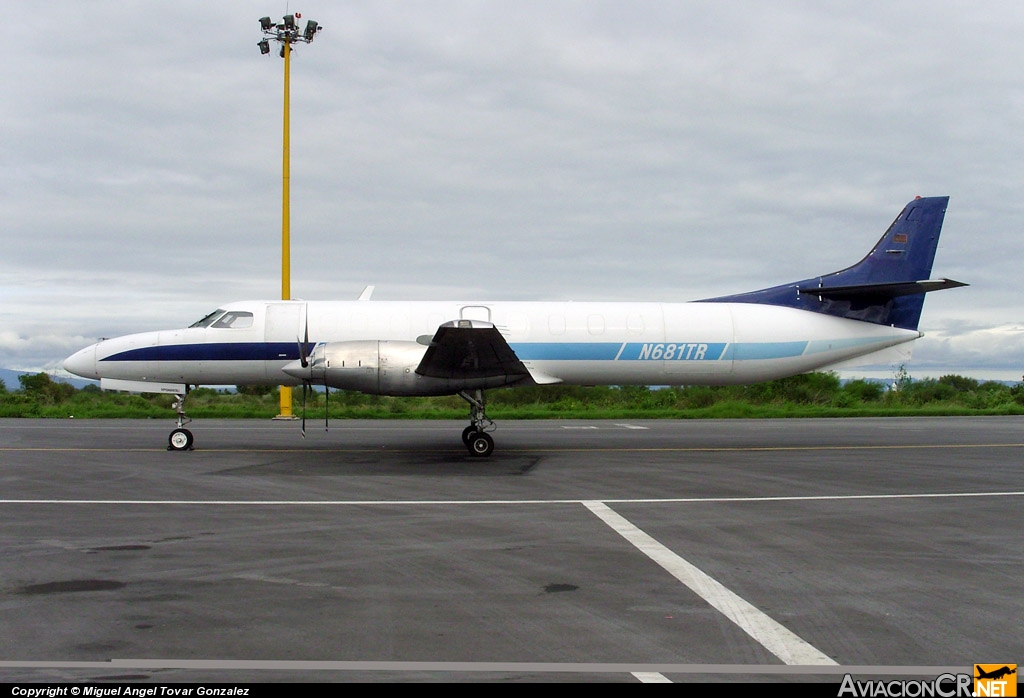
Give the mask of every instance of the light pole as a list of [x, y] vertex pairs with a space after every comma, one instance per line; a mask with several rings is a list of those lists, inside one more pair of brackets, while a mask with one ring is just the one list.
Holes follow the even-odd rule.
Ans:
[[[302, 16], [297, 13], [293, 15], [284, 15], [282, 23], [276, 24], [268, 17], [264, 17], [259, 20], [264, 37], [257, 45], [264, 56], [270, 52], [270, 41], [275, 41], [281, 44], [280, 55], [284, 60], [283, 149], [282, 166], [282, 279], [281, 294], [282, 300], [290, 300], [290, 100], [290, 58], [293, 43], [311, 43], [321, 28], [316, 21], [308, 20], [304, 30], [300, 32], [296, 20]], [[290, 386], [280, 386], [280, 413], [277, 418], [286, 419], [293, 419], [292, 404], [292, 390]]]

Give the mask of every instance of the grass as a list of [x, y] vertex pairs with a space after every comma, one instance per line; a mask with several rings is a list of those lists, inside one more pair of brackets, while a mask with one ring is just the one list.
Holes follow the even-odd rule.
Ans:
[[[689, 419], [1011, 415], [1024, 415], [1024, 385], [1010, 386], [953, 376], [914, 382], [904, 376], [896, 391], [866, 380], [841, 383], [833, 373], [815, 373], [746, 386], [703, 387], [699, 386], [673, 388], [548, 386], [488, 391], [488, 415], [494, 419]], [[171, 418], [173, 398], [167, 395], [131, 395], [124, 393], [106, 393], [94, 388], [75, 390], [72, 386], [53, 381], [44, 373], [22, 379], [22, 389], [10, 392], [0, 386], [0, 417], [99, 418]], [[342, 391], [331, 391], [329, 419], [465, 419], [469, 406], [458, 396], [434, 398], [385, 397]], [[192, 418], [271, 418], [279, 413], [277, 389], [244, 389], [239, 392], [222, 392], [200, 387], [189, 394], [185, 409]], [[305, 408], [307, 419], [322, 419], [326, 401], [323, 392], [310, 394]], [[302, 415], [301, 390], [295, 391], [294, 414]]]

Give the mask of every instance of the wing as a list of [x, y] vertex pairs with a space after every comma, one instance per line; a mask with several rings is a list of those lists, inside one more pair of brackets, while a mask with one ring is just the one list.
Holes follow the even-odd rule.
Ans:
[[530, 377], [530, 372], [518, 358], [500, 332], [493, 324], [478, 320], [457, 320], [442, 324], [432, 338], [428, 336], [421, 337], [419, 341], [427, 344], [428, 348], [415, 371], [419, 375], [430, 377], [459, 380], [502, 377], [509, 383]]

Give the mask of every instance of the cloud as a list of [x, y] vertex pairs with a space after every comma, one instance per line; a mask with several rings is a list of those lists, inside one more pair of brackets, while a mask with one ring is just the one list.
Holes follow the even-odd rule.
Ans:
[[[750, 290], [847, 266], [866, 252], [905, 203], [916, 195], [952, 195], [935, 274], [972, 282], [972, 287], [928, 298], [924, 323], [951, 329], [972, 320], [995, 328], [1015, 321], [1017, 264], [1024, 251], [1021, 160], [1022, 78], [1009, 68], [1020, 63], [1024, 9], [992, 3], [936, 8], [922, 2], [849, 5], [616, 2], [333, 4], [307, 10], [325, 28], [312, 45], [298, 47], [292, 69], [292, 291], [299, 298], [350, 298], [374, 282], [378, 297], [685, 300]], [[0, 321], [19, 338], [59, 334], [71, 338], [181, 324], [228, 300], [279, 293], [282, 61], [258, 54], [258, 14], [244, 2], [152, 4], [45, 2], [46, 31], [13, 33], [3, 67], [5, 139], [0, 144], [0, 208], [7, 245], [0, 261]], [[942, 339], [948, 360], [976, 360], [980, 339]], [[0, 364], [23, 360], [14, 345], [0, 349]], [[36, 361], [51, 363], [63, 349], [50, 343]]]

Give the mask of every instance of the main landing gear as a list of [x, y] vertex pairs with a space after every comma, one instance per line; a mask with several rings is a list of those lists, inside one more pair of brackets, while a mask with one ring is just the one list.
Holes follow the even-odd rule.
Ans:
[[194, 438], [192, 432], [183, 426], [192, 420], [185, 415], [184, 408], [184, 402], [187, 392], [185, 394], [180, 394], [176, 395], [176, 399], [172, 406], [176, 410], [177, 416], [177, 428], [171, 431], [168, 440], [168, 445], [167, 450], [174, 451], [184, 451], [193, 449]]
[[487, 417], [485, 411], [485, 403], [483, 390], [477, 389], [472, 396], [466, 391], [459, 391], [459, 396], [466, 400], [470, 406], [470, 425], [463, 430], [462, 439], [470, 454], [477, 457], [485, 457], [490, 456], [494, 449], [494, 440], [486, 431], [495, 429], [494, 422]]

